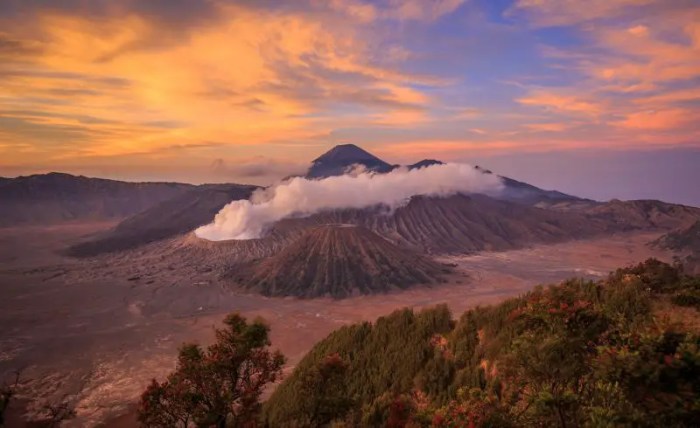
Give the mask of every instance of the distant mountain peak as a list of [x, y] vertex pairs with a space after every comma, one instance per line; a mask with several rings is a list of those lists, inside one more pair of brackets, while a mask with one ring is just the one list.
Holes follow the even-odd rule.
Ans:
[[333, 162], [352, 161], [373, 160], [383, 162], [383, 161], [365, 150], [354, 144], [344, 144], [340, 145], [337, 145], [313, 161], [313, 163], [322, 162]]
[[382, 160], [354, 144], [342, 144], [334, 147], [313, 161], [311, 166], [306, 175], [307, 178], [323, 178], [332, 176], [343, 175], [348, 169], [354, 165], [361, 165], [369, 171], [383, 173], [390, 171], [395, 167]]

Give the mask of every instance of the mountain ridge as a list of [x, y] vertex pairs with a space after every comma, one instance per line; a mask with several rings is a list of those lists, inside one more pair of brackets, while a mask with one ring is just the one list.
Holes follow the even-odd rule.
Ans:
[[222, 208], [233, 200], [249, 198], [258, 187], [249, 185], [225, 184], [210, 184], [197, 186], [184, 193], [154, 205], [146, 210], [136, 214], [119, 223], [116, 227], [75, 245], [68, 249], [68, 254], [74, 256], [93, 256], [104, 253], [131, 249], [155, 241], [160, 240], [187, 233], [209, 222]]
[[82, 220], [103, 220], [124, 218], [145, 210], [158, 203], [171, 198], [193, 187], [193, 185], [169, 182], [130, 182], [73, 175], [64, 173], [53, 172], [46, 174], [37, 174], [18, 177], [0, 181], [0, 202], [3, 206], [0, 216], [0, 226], [11, 226], [21, 224], [53, 223]]

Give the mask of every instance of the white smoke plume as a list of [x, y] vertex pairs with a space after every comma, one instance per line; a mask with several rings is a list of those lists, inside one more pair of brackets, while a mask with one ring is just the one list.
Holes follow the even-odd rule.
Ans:
[[502, 181], [497, 175], [484, 173], [467, 164], [448, 163], [411, 170], [399, 168], [385, 174], [364, 173], [331, 177], [319, 180], [296, 177], [269, 188], [255, 192], [250, 200], [233, 201], [220, 210], [212, 223], [198, 228], [195, 232], [198, 237], [214, 241], [234, 239], [239, 240], [260, 238], [273, 223], [288, 217], [305, 217], [324, 210], [370, 207], [381, 204], [394, 209], [406, 204], [412, 195], [423, 195], [444, 197], [459, 193], [482, 193], [491, 194], [499, 192], [503, 187]]

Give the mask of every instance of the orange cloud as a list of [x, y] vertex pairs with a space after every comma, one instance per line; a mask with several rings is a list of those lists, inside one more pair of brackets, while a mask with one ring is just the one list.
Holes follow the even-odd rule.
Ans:
[[581, 115], [595, 116], [601, 113], [603, 109], [599, 102], [583, 99], [582, 97], [572, 94], [563, 94], [559, 93], [555, 90], [538, 89], [530, 92], [527, 96], [515, 100], [521, 104], [531, 106], [542, 107], [549, 110]]
[[[700, 7], [686, 2], [670, 5], [662, 0], [517, 0], [510, 13], [516, 24], [498, 22], [498, 43], [507, 54], [512, 35], [530, 26], [573, 25], [580, 41], [566, 48], [542, 48], [544, 65], [529, 57], [526, 69], [550, 65], [552, 70], [535, 76], [507, 75], [508, 66], [494, 71], [496, 84], [469, 69], [473, 62], [444, 59], [441, 54], [474, 60], [462, 47], [474, 36], [457, 30], [435, 31], [439, 19], [458, 11], [464, 0], [300, 1], [283, 8], [269, 7], [269, 2], [206, 2], [206, 12], [180, 25], [139, 9], [144, 2], [116, 2], [96, 16], [83, 14], [85, 10], [68, 0], [49, 7], [32, 9], [31, 19], [0, 18], [0, 162], [5, 166], [41, 162], [46, 165], [76, 165], [88, 160], [103, 167], [112, 161], [123, 167], [135, 160], [172, 165], [207, 165], [217, 157], [288, 156], [298, 160], [307, 159], [309, 147], [319, 151], [331, 144], [349, 141], [394, 149], [407, 155], [438, 157], [465, 151], [532, 150], [602, 144], [618, 147], [692, 143], [700, 131], [693, 120], [700, 97], [694, 79], [700, 79]], [[436, 38], [434, 51], [415, 41], [422, 31]], [[463, 13], [481, 7], [471, 3]], [[161, 0], [171, 10], [180, 7]], [[431, 69], [436, 75], [414, 71]], [[477, 24], [474, 31], [486, 31]]]
[[[589, 43], [564, 50], [551, 47], [543, 48], [543, 52], [557, 70], [566, 70], [581, 78], [565, 86], [544, 90], [535, 90], [518, 100], [522, 104], [544, 107], [546, 111], [576, 115], [584, 129], [596, 128], [595, 138], [615, 141], [617, 147], [626, 146], [625, 140], [641, 145], [671, 144], [680, 141], [692, 141], [698, 133], [697, 108], [687, 103], [700, 99], [700, 94], [692, 82], [700, 77], [700, 47], [699, 38], [700, 6], [687, 3], [672, 6], [661, 0], [621, 0], [581, 2], [571, 2], [522, 0], [511, 13], [524, 12], [534, 25], [573, 25]], [[538, 124], [525, 126], [534, 130], [546, 130]]]
[[[357, 105], [371, 122], [379, 114], [403, 122], [415, 117], [432, 100], [409, 84], [440, 84], [436, 78], [402, 73], [385, 61], [381, 66], [376, 64], [366, 42], [355, 27], [336, 22], [330, 27], [306, 14], [269, 12], [238, 6], [221, 6], [218, 20], [175, 42], [147, 48], [163, 34], [157, 23], [136, 15], [96, 20], [56, 13], [41, 13], [32, 32], [16, 27], [17, 37], [42, 47], [28, 60], [15, 58], [0, 65], [0, 72], [10, 77], [0, 81], [0, 112], [14, 111], [15, 126], [3, 129], [3, 138], [34, 143], [47, 159], [68, 156], [115, 156], [164, 150], [172, 146], [195, 147], [202, 141], [225, 141], [233, 145], [266, 143], [283, 137], [293, 142], [331, 131], [338, 123], [315, 116], [335, 103]], [[373, 19], [373, 8], [359, 4], [347, 5], [345, 11], [364, 21]], [[18, 154], [5, 151], [6, 160], [24, 161]], [[56, 144], [50, 149], [41, 141], [52, 137]]]
[[[700, 76], [700, 44], [694, 37], [696, 24], [690, 23], [684, 26], [681, 21], [681, 30], [677, 31], [678, 35], [687, 37], [692, 43], [666, 41], [648, 27], [640, 25], [625, 29], [608, 29], [600, 30], [597, 35], [600, 45], [618, 54], [603, 57], [590, 62], [589, 73], [603, 80], [640, 84], [646, 84], [688, 79]], [[671, 25], [663, 18], [655, 18], [659, 20], [656, 31], [665, 31], [665, 27]], [[689, 16], [681, 19], [700, 19], [700, 8], [688, 12]], [[682, 18], [674, 16], [674, 21]]]
[[565, 123], [534, 123], [532, 124], [526, 124], [525, 127], [530, 130], [538, 132], [561, 132], [569, 129], [572, 125]]
[[687, 123], [692, 120], [697, 118], [693, 113], [682, 109], [672, 109], [657, 111], [653, 110], [649, 111], [644, 111], [628, 114], [625, 119], [616, 123], [620, 127], [644, 130], [665, 130], [679, 127]]
[[645, 105], [659, 105], [663, 106], [672, 103], [694, 101], [700, 101], [700, 87], [696, 88], [685, 88], [665, 91], [654, 95], [640, 97], [635, 100], [635, 103]]

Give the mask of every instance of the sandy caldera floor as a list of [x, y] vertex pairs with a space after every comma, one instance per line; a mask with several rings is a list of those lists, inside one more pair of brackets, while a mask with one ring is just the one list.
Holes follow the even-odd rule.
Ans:
[[79, 237], [109, 227], [109, 222], [43, 227], [0, 229], [0, 380], [9, 378], [16, 369], [21, 371], [21, 397], [31, 401], [26, 407], [15, 411], [32, 415], [43, 403], [67, 400], [75, 406], [78, 416], [67, 426], [93, 426], [128, 411], [152, 377], [161, 378], [173, 369], [177, 348], [185, 341], [210, 342], [213, 328], [227, 313], [238, 311], [249, 317], [262, 316], [271, 325], [273, 346], [279, 348], [289, 359], [287, 371], [291, 369], [313, 345], [339, 326], [363, 320], [372, 320], [403, 307], [419, 308], [447, 302], [456, 316], [469, 307], [496, 302], [510, 296], [521, 294], [537, 284], [555, 282], [574, 276], [595, 278], [606, 275], [610, 270], [654, 256], [669, 261], [673, 255], [645, 245], [659, 234], [628, 234], [504, 252], [441, 258], [457, 265], [460, 273], [454, 275], [447, 284], [382, 295], [349, 298], [345, 300], [272, 298], [234, 292], [210, 277], [200, 278], [180, 274], [176, 267], [164, 271], [146, 283], [130, 278], [128, 274], [103, 276], [66, 274], [94, 268], [83, 262], [61, 256], [58, 252]]

